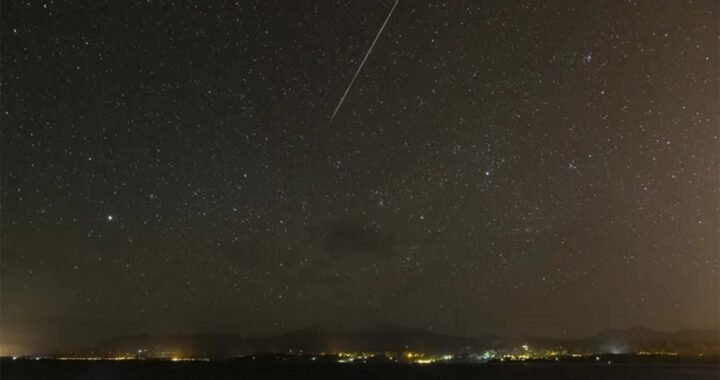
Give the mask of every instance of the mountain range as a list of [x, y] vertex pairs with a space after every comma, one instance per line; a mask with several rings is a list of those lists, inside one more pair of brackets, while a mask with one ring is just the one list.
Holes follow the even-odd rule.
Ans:
[[434, 333], [425, 330], [389, 326], [366, 331], [341, 331], [317, 327], [298, 330], [275, 336], [246, 338], [236, 334], [224, 334], [136, 335], [119, 337], [102, 343], [92, 351], [99, 352], [135, 352], [140, 349], [156, 352], [180, 352], [184, 355], [218, 358], [228, 358], [259, 354], [284, 353], [314, 353], [348, 351], [415, 351], [433, 353], [481, 352], [487, 350], [510, 350], [525, 345], [538, 349], [564, 349], [571, 352], [608, 353], [627, 353], [643, 351], [654, 351], [676, 352], [682, 354], [720, 354], [720, 334], [718, 330], [696, 330], [688, 329], [671, 332], [656, 331], [640, 327], [634, 327], [629, 329], [604, 331], [594, 336], [578, 339], [566, 339], [531, 337], [520, 339], [489, 335], [478, 337], [464, 337]]

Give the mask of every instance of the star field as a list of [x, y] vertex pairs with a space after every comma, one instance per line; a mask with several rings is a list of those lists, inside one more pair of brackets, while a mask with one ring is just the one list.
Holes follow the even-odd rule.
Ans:
[[551, 1], [401, 1], [333, 122], [328, 119], [394, 1], [243, 1], [207, 4], [153, 0], [132, 2], [88, 1], [3, 1], [1, 31], [2, 217], [2, 346], [7, 348], [76, 344], [118, 334], [145, 332], [237, 332], [248, 335], [275, 334], [315, 324], [341, 324], [349, 328], [393, 324], [467, 335], [493, 333], [582, 336], [604, 329], [641, 325], [654, 328], [718, 327], [720, 262], [719, 142], [718, 2], [714, 1]]

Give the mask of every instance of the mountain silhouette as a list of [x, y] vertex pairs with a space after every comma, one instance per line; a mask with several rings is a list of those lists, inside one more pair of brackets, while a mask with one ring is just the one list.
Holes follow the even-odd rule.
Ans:
[[640, 327], [634, 327], [629, 329], [604, 331], [592, 337], [576, 339], [565, 339], [534, 337], [510, 339], [493, 335], [474, 337], [465, 337], [436, 333], [421, 329], [392, 326], [385, 326], [363, 331], [344, 331], [340, 328], [327, 325], [316, 325], [307, 328], [288, 332], [280, 335], [261, 337], [245, 337], [235, 334], [214, 334], [136, 335], [119, 337], [105, 342], [94, 348], [94, 352], [135, 352], [139, 349], [161, 352], [171, 350], [185, 355], [218, 358], [228, 358], [259, 354], [292, 353], [326, 353], [344, 351], [417, 351], [433, 353], [448, 352], [479, 352], [490, 349], [501, 350], [515, 348], [525, 344], [538, 348], [562, 348], [575, 352], [610, 353], [623, 353], [660, 350], [683, 353], [720, 353], [720, 338], [718, 330], [695, 330], [687, 329], [670, 332], [655, 331]]

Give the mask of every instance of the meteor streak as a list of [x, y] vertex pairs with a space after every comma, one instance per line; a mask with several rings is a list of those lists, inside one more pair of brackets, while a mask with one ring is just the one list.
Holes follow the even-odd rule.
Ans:
[[396, 0], [394, 4], [377, 34], [370, 47], [366, 53], [363, 59], [341, 98], [336, 107], [330, 118], [331, 123], [342, 105], [351, 88], [373, 49], [376, 43], [383, 31], [394, 11], [400, 0]]

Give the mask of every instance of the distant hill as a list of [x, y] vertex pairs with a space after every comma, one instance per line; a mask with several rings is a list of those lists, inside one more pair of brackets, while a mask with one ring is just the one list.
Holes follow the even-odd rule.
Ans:
[[503, 339], [496, 337], [462, 337], [438, 334], [419, 329], [385, 327], [368, 331], [331, 331], [320, 328], [312, 328], [294, 331], [275, 336], [246, 338], [231, 334], [154, 335], [138, 335], [115, 338], [100, 345], [95, 351], [133, 352], [141, 348], [156, 351], [173, 350], [189, 355], [216, 357], [234, 357], [255, 354], [301, 352], [374, 351], [399, 351], [414, 350], [428, 352], [471, 351], [478, 350], [500, 343]]
[[425, 330], [394, 327], [390, 326], [366, 331], [347, 332], [316, 327], [289, 332], [281, 335], [265, 337], [244, 338], [234, 334], [152, 335], [138, 335], [121, 337], [102, 343], [95, 351], [133, 352], [141, 348], [156, 352], [169, 351], [179, 352], [188, 355], [223, 358], [257, 354], [299, 352], [312, 353], [346, 351], [402, 351], [411, 350], [427, 352], [476, 352], [490, 349], [501, 350], [514, 348], [526, 343], [536, 348], [554, 348], [561, 347], [575, 352], [618, 353], [661, 350], [683, 353], [720, 353], [720, 336], [718, 330], [681, 330], [673, 332], [660, 332], [638, 327], [625, 330], [604, 331], [592, 337], [581, 339], [563, 339], [543, 338], [509, 339], [497, 336], [463, 337], [433, 333]]
[[591, 339], [601, 351], [616, 352], [662, 350], [683, 353], [712, 352], [716, 353], [720, 351], [720, 334], [718, 330], [701, 330], [685, 329], [672, 332], [662, 332], [651, 330], [641, 327], [635, 327], [625, 330], [616, 330], [604, 331]]

